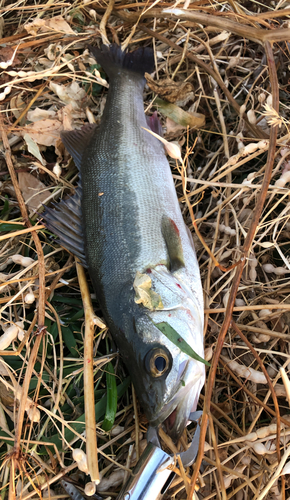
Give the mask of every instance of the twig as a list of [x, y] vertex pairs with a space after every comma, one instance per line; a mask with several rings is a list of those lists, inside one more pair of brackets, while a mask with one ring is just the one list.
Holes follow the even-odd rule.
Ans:
[[5, 156], [6, 162], [12, 182], [16, 195], [22, 217], [27, 227], [28, 227], [27, 232], [31, 231], [38, 257], [39, 269], [39, 299], [38, 322], [38, 328], [40, 329], [44, 326], [45, 310], [45, 268], [43, 250], [37, 234], [29, 219], [28, 214], [17, 179], [11, 155], [11, 151], [6, 132], [2, 114], [0, 114], [0, 129], [5, 152]]
[[0, 241], [1, 241], [25, 234], [29, 233], [33, 234], [33, 232], [43, 229], [45, 229], [45, 226], [43, 225], [35, 225], [37, 226], [32, 226], [22, 230], [22, 229], [8, 234], [2, 235], [0, 237]]
[[[223, 475], [222, 473], [221, 462], [219, 456], [217, 445], [216, 438], [215, 430], [212, 417], [209, 414], [209, 421], [213, 446], [215, 454], [216, 467], [217, 467], [219, 478], [222, 496], [223, 500], [227, 500], [226, 492], [225, 488]], [[188, 490], [187, 492], [188, 496], [190, 493]]]
[[[290, 309], [290, 304], [284, 303], [283, 302], [279, 304], [257, 304], [246, 306], [237, 306], [233, 308], [233, 312], [251, 311], [256, 310], [270, 309], [275, 310], [282, 310], [286, 311]], [[215, 309], [207, 309], [206, 308], [205, 313], [210, 314], [221, 313], [226, 312], [227, 308], [217, 308]]]
[[187, 181], [186, 170], [185, 165], [183, 159], [180, 158], [179, 160], [182, 164], [181, 173], [183, 192], [184, 197], [188, 208], [192, 224], [197, 235], [200, 241], [212, 260], [214, 265], [219, 268], [224, 272], [227, 272], [237, 267], [240, 261], [237, 262], [231, 265], [226, 268], [220, 264], [207, 244], [201, 234], [197, 225], [192, 206], [188, 197], [186, 189], [187, 189]]
[[98, 462], [98, 455], [97, 444], [94, 395], [93, 346], [95, 326], [94, 319], [94, 314], [87, 282], [84, 269], [76, 258], [76, 266], [82, 299], [84, 308], [85, 322], [84, 358], [84, 388], [85, 410], [86, 438], [86, 451], [90, 476], [92, 481], [99, 483], [100, 481]]
[[281, 458], [280, 447], [280, 415], [279, 406], [274, 388], [272, 382], [264, 365], [261, 359], [245, 335], [243, 334], [234, 321], [232, 321], [232, 326], [233, 328], [250, 350], [258, 363], [267, 380], [274, 404], [276, 415], [277, 423], [277, 427], [276, 448], [279, 462]]
[[99, 25], [99, 30], [101, 34], [102, 39], [102, 43], [105, 45], [109, 45], [110, 43], [107, 37], [106, 30], [106, 25], [108, 20], [110, 16], [114, 6], [115, 0], [109, 0], [106, 10]]
[[[215, 11], [213, 15], [198, 11], [199, 10], [191, 10], [175, 8], [167, 8], [165, 9], [153, 9], [149, 12], [145, 11], [142, 14], [142, 19], [149, 17], [156, 17], [157, 19], [170, 18], [197, 23], [207, 26], [213, 26], [223, 31], [225, 30], [247, 39], [251, 40], [257, 43], [262, 44], [268, 42], [279, 42], [288, 40], [290, 37], [290, 28], [264, 29], [256, 28], [240, 22], [238, 23], [227, 18], [223, 12]], [[115, 13], [127, 21], [133, 22], [139, 14], [133, 13], [129, 14], [116, 10]], [[243, 16], [243, 20], [245, 18], [251, 22], [255, 21], [255, 16]]]
[[15, 436], [14, 449], [15, 457], [18, 459], [20, 455], [20, 443], [23, 423], [28, 391], [31, 378], [33, 370], [36, 360], [41, 341], [46, 333], [45, 327], [43, 327], [42, 330], [37, 330], [38, 333], [35, 337], [35, 341], [32, 349], [30, 355], [26, 370], [22, 387], [22, 397], [21, 397], [18, 411], [16, 428], [15, 429]]
[[226, 30], [258, 43], [286, 41], [290, 38], [290, 29], [286, 28], [282, 28], [267, 30], [255, 28], [248, 25], [236, 22], [228, 19], [224, 16], [220, 17], [216, 11], [214, 15], [207, 14], [202, 12], [184, 10], [176, 8], [176, 9], [169, 8], [167, 9], [163, 9], [159, 11], [157, 17], [165, 17], [169, 16], [175, 19], [187, 20], [193, 22], [203, 24], [206, 26], [214, 26], [222, 30]]

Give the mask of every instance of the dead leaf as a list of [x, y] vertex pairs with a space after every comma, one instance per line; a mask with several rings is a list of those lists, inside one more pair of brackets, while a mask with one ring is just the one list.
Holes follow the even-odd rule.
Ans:
[[51, 61], [49, 60], [45, 57], [39, 57], [38, 59], [38, 63], [43, 66], [43, 67], [47, 69], [52, 68], [55, 62], [56, 61]]
[[0, 400], [5, 407], [14, 405], [14, 395], [13, 391], [6, 387], [5, 384], [0, 381]]
[[50, 19], [36, 19], [30, 23], [24, 25], [24, 27], [28, 33], [34, 36], [39, 32], [56, 32], [70, 34], [76, 34], [62, 16], [57, 16]]
[[44, 52], [49, 60], [54, 62], [57, 56], [59, 56], [62, 50], [62, 47], [60, 43], [52, 43], [46, 48], [44, 48]]
[[23, 137], [27, 145], [28, 151], [36, 158], [40, 161], [42, 165], [45, 165], [46, 163], [40, 152], [39, 148], [35, 141], [33, 141], [29, 134], [24, 134], [24, 136]]
[[66, 104], [72, 104], [73, 108], [78, 109], [82, 105], [86, 104], [88, 100], [87, 94], [84, 89], [81, 88], [77, 82], [73, 82], [69, 85], [63, 85], [57, 84], [53, 82], [50, 82], [50, 89]]
[[71, 103], [59, 109], [57, 114], [58, 118], [63, 124], [64, 130], [71, 130], [75, 128], [74, 121], [75, 115], [74, 111], [75, 111]]
[[57, 141], [60, 137], [60, 133], [63, 129], [62, 123], [56, 119], [42, 119], [44, 120], [39, 120], [32, 124], [26, 126], [23, 131], [22, 135], [29, 133], [30, 137], [38, 144], [46, 146], [55, 146]]
[[[18, 175], [19, 186], [23, 196], [24, 200], [27, 205], [29, 209], [35, 211], [48, 197], [50, 193], [45, 185], [35, 177], [31, 174], [27, 172], [19, 172]], [[45, 188], [45, 192], [43, 191]]]
[[0, 357], [0, 375], [2, 375], [6, 377], [7, 376], [9, 376], [9, 372], [6, 366], [6, 364], [3, 359], [4, 358]]
[[35, 122], [40, 120], [54, 118], [52, 117], [56, 116], [56, 112], [52, 110], [47, 110], [36, 107], [34, 110], [30, 110], [27, 115], [27, 117], [28, 121]]
[[[17, 94], [16, 94], [11, 98], [10, 103], [10, 108], [14, 116], [18, 119], [26, 107], [27, 104], [22, 100], [22, 95], [25, 93], [21, 92]], [[24, 115], [20, 122], [20, 125], [24, 125], [26, 121], [26, 117]]]
[[165, 99], [171, 103], [175, 103], [178, 99], [178, 101], [186, 99], [188, 95], [193, 93], [193, 85], [189, 82], [176, 82], [168, 78], [163, 79], [156, 81], [147, 73], [145, 73], [145, 77], [148, 85], [151, 90], [159, 96]]
[[22, 62], [17, 56], [12, 48], [13, 47], [7, 46], [0, 48], [0, 63], [2, 62], [6, 62], [12, 59], [13, 58], [13, 64], [11, 65], [15, 66], [21, 64]]
[[179, 124], [178, 124], [169, 118], [167, 116], [165, 124], [166, 128], [166, 132], [167, 136], [170, 136], [171, 138], [176, 137], [183, 131], [185, 130], [185, 127]]

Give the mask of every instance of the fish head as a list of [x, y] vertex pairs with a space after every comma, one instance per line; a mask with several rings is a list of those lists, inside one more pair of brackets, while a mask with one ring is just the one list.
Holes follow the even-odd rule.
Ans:
[[168, 433], [174, 441], [178, 440], [187, 424], [190, 413], [196, 409], [200, 392], [203, 386], [205, 378], [205, 367], [203, 363], [192, 358], [166, 337], [155, 324], [166, 322], [185, 340], [200, 357], [204, 356], [203, 337], [203, 304], [177, 276], [173, 276], [166, 270], [160, 269], [151, 273], [152, 287], [161, 297], [163, 304], [163, 309], [150, 311], [144, 307], [135, 311], [134, 330], [133, 350], [127, 359], [127, 365], [132, 378], [139, 401], [152, 427], [158, 427], [164, 423]]

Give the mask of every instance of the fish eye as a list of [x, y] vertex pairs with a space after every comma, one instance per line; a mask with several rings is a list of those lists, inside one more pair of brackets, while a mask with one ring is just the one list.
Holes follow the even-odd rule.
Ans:
[[155, 360], [155, 367], [158, 372], [163, 372], [166, 368], [166, 361], [165, 357], [161, 356], [158, 356]]
[[170, 366], [171, 362], [168, 354], [165, 349], [158, 348], [154, 348], [147, 353], [145, 362], [147, 370], [151, 376], [155, 377], [159, 377], [163, 375], [167, 372]]

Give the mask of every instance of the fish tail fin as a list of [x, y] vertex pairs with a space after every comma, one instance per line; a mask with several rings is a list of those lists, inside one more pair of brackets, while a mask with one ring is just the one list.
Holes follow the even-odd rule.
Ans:
[[145, 72], [152, 73], [154, 66], [154, 60], [153, 49], [146, 47], [142, 47], [132, 52], [128, 52], [122, 51], [121, 47], [115, 44], [109, 45], [111, 46], [102, 45], [101, 49], [90, 45], [88, 47], [91, 52], [97, 61], [102, 67], [109, 77], [113, 77], [120, 73], [124, 69], [138, 74], [144, 77]]

